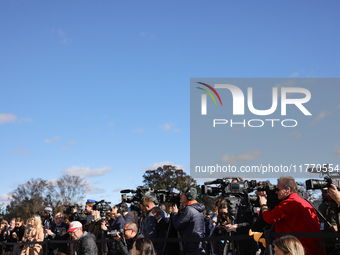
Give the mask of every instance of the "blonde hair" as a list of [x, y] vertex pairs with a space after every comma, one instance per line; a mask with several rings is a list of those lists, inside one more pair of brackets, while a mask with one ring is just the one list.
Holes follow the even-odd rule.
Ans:
[[38, 215], [33, 215], [35, 216], [31, 217], [35, 219], [35, 224], [34, 226], [38, 232], [40, 229], [41, 227], [42, 229], [42, 224], [41, 217]]
[[290, 253], [292, 255], [304, 255], [305, 253], [304, 249], [300, 241], [295, 237], [290, 235], [286, 235], [281, 237], [274, 242], [274, 245], [280, 250], [284, 253], [286, 254]]

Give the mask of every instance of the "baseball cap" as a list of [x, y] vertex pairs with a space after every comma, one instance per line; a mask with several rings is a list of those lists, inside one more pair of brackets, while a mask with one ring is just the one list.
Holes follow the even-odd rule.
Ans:
[[82, 224], [78, 221], [74, 221], [70, 223], [69, 228], [67, 232], [73, 232], [79, 228], [82, 228]]

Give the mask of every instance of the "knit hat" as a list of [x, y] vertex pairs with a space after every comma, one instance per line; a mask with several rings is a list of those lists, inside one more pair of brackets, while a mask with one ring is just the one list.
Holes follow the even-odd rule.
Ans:
[[52, 208], [49, 204], [48, 206], [44, 208], [44, 211], [48, 212], [51, 216], [52, 212]]

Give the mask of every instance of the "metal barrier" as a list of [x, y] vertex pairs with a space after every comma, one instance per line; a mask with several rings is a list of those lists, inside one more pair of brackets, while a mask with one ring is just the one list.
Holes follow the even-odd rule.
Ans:
[[[267, 244], [266, 249], [266, 255], [272, 255], [272, 248], [273, 242], [276, 237], [280, 237], [288, 234], [294, 236], [298, 238], [340, 238], [340, 232], [336, 233], [275, 233], [268, 230], [263, 234], [265, 234], [266, 244]], [[246, 235], [234, 235], [232, 236], [218, 236], [214, 237], [194, 238], [164, 238], [150, 239], [154, 242], [164, 242], [168, 243], [175, 242], [186, 242], [209, 241], [215, 241], [226, 240], [233, 241], [246, 240], [250, 240], [254, 238]], [[77, 242], [77, 240], [45, 240], [42, 242], [18, 243], [0, 242], [1, 248], [1, 254], [5, 253], [4, 252], [4, 247], [7, 245], [15, 245], [40, 244], [44, 247], [45, 255], [47, 254], [48, 250], [50, 244], [67, 243], [71, 244]], [[114, 239], [103, 239], [99, 240], [96, 240], [96, 243], [105, 243], [114, 242]], [[104, 250], [102, 255], [105, 255]]]

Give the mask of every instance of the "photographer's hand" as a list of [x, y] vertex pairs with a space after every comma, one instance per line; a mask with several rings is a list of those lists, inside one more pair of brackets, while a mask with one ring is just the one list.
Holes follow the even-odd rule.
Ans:
[[115, 239], [117, 241], [121, 241], [122, 239], [119, 235], [118, 233], [116, 237], [113, 237], [113, 239]]
[[101, 225], [101, 229], [105, 231], [108, 229], [105, 224], [105, 223], [102, 222]]
[[174, 213], [178, 213], [178, 209], [177, 204], [174, 204], [173, 207], [173, 211]]
[[340, 194], [335, 185], [333, 184], [332, 183], [328, 189], [328, 193], [331, 198], [339, 205], [340, 205]]
[[267, 203], [267, 197], [265, 191], [261, 191], [263, 192], [259, 192], [259, 200], [260, 206], [262, 210], [262, 214], [263, 213], [268, 210]]
[[237, 230], [236, 231], [237, 227], [237, 224], [232, 225], [230, 224], [229, 224], [225, 226], [226, 231], [229, 232], [233, 232], [231, 231], [236, 232]]

